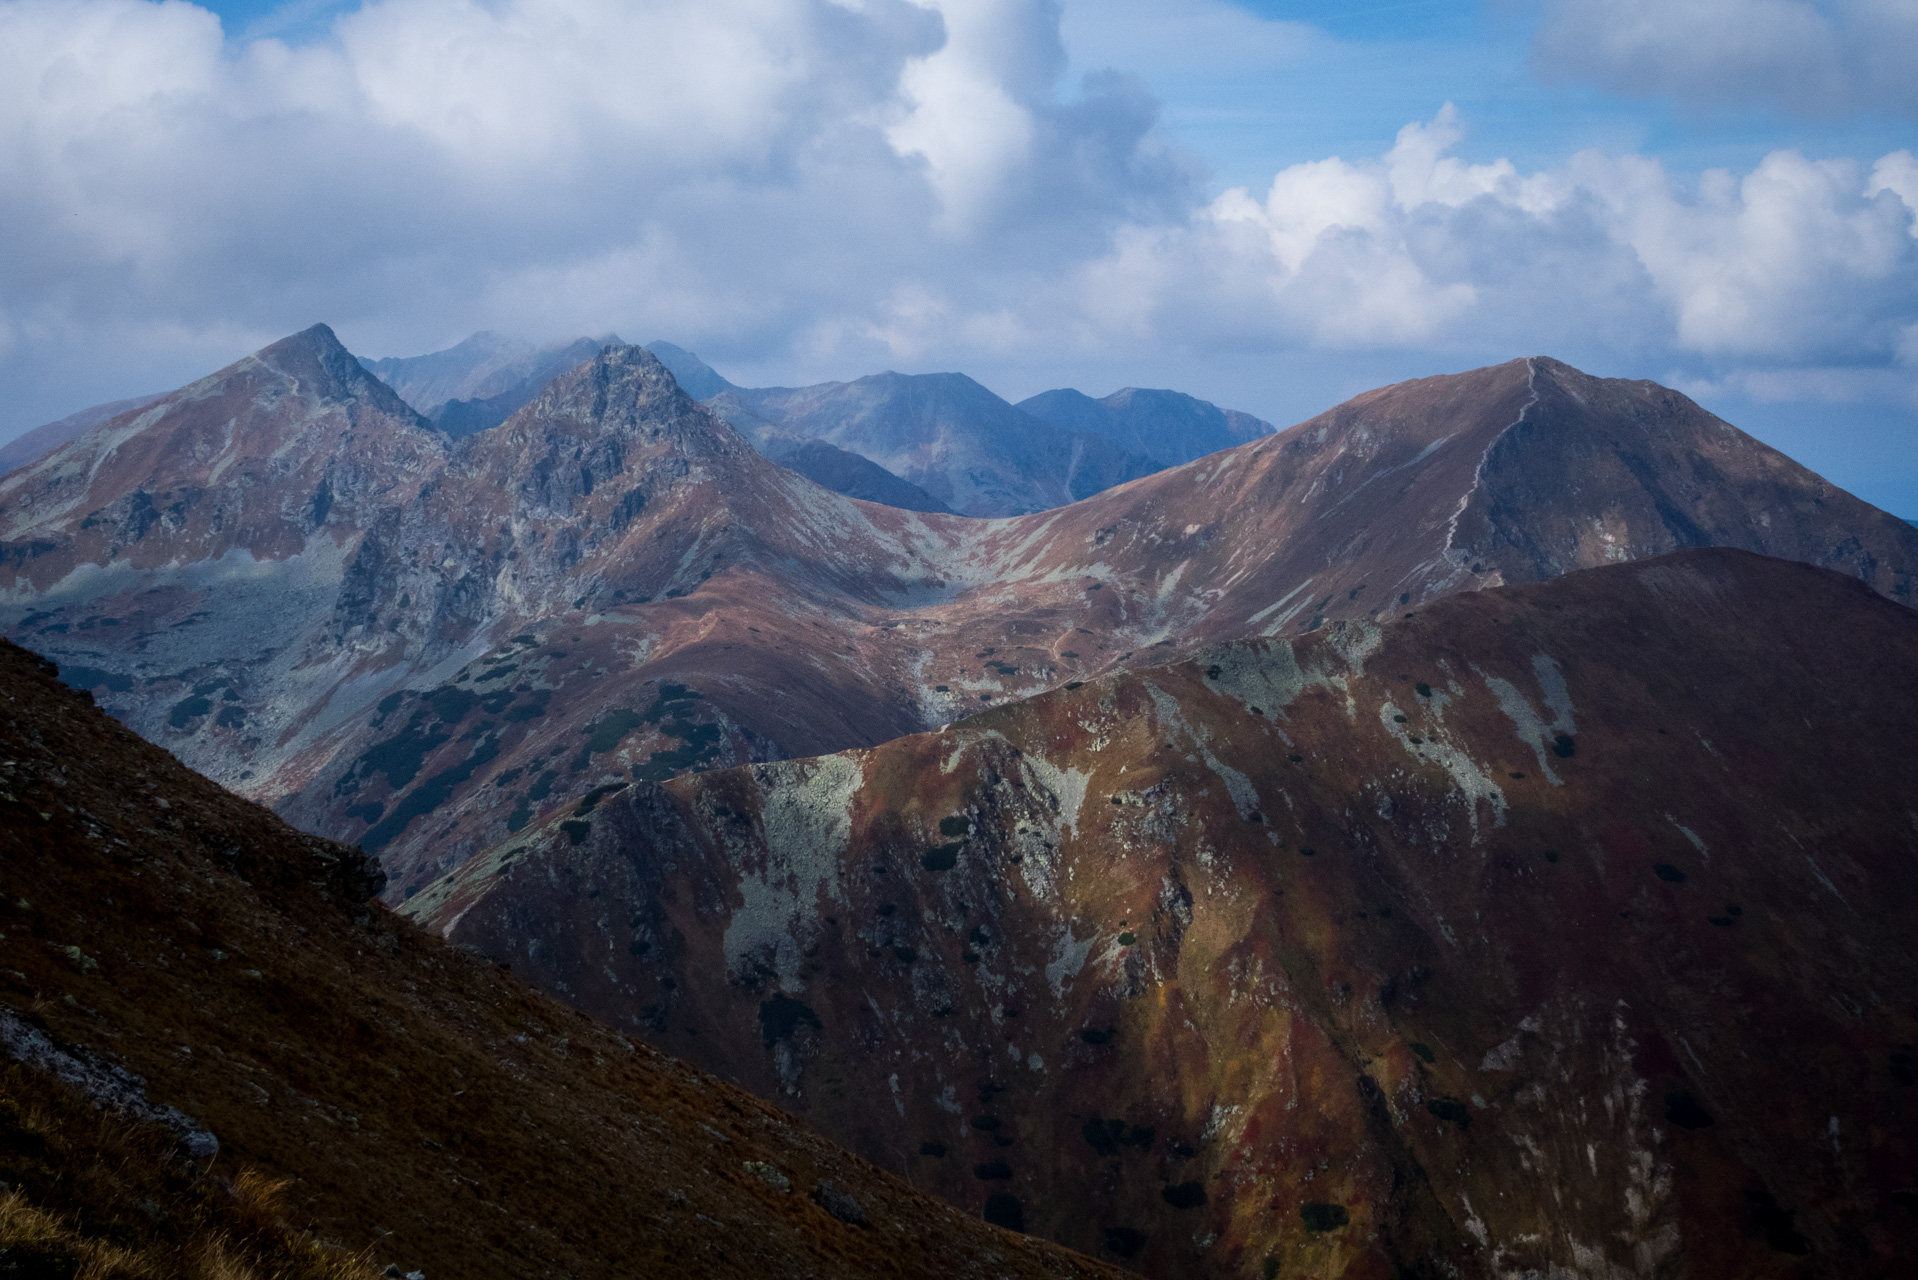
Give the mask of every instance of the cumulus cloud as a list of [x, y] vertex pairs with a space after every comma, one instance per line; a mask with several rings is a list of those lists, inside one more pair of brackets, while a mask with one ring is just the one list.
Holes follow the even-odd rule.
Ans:
[[[890, 364], [970, 369], [1148, 362], [1175, 353], [1442, 352], [1455, 365], [1537, 351], [1720, 379], [1755, 371], [1868, 368], [1903, 385], [1918, 377], [1918, 167], [1907, 152], [1853, 162], [1777, 152], [1744, 173], [1674, 174], [1645, 156], [1584, 153], [1537, 172], [1459, 157], [1466, 123], [1450, 108], [1404, 127], [1382, 155], [1316, 159], [1281, 169], [1266, 188], [1205, 196], [1196, 166], [1161, 137], [1153, 95], [1121, 68], [1067, 83], [1056, 0], [368, 0], [312, 44], [235, 38], [186, 0], [0, 0], [0, 377], [10, 392], [0, 436], [96, 400], [173, 384], [321, 318], [367, 354], [411, 354], [489, 326], [544, 337], [609, 330], [692, 343], [732, 372], [854, 374]], [[1210, 23], [1240, 22], [1208, 0], [1191, 10]]]
[[1580, 153], [1559, 168], [1523, 175], [1509, 161], [1469, 165], [1448, 154], [1463, 134], [1457, 113], [1448, 107], [1430, 122], [1407, 125], [1390, 151], [1371, 160], [1318, 160], [1283, 169], [1262, 197], [1241, 188], [1226, 192], [1185, 225], [1129, 231], [1116, 252], [1084, 270], [1081, 283], [1089, 314], [1114, 316], [1133, 334], [1182, 334], [1191, 342], [1523, 352], [1575, 348], [1650, 358], [1799, 365], [1888, 363], [1906, 357], [1918, 315], [1918, 166], [1905, 151], [1882, 158], [1868, 173], [1852, 161], [1816, 161], [1786, 150], [1768, 156], [1748, 174], [1712, 171], [1688, 185], [1647, 157]]
[[1549, 0], [1534, 45], [1539, 66], [1547, 75], [1586, 81], [1611, 91], [1712, 105], [1766, 105], [1796, 112], [1824, 115], [1864, 111], [1909, 117], [1918, 111], [1918, 9], [1909, 0]]

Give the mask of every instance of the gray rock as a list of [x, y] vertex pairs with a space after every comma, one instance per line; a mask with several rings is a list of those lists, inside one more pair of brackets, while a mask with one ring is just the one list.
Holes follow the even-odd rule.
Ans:
[[863, 1227], [868, 1225], [868, 1218], [863, 1206], [829, 1180], [822, 1179], [811, 1195], [811, 1199], [835, 1218], [850, 1225]]

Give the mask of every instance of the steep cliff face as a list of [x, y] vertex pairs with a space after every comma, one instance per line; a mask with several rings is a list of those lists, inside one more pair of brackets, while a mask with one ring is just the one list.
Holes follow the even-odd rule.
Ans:
[[763, 459], [641, 349], [612, 346], [552, 383], [505, 424], [454, 442], [428, 429], [317, 328], [86, 436], [0, 484], [0, 628], [55, 657], [134, 729], [311, 830], [365, 843], [386, 861], [395, 900], [548, 814], [625, 780], [872, 745], [1063, 684], [1229, 638], [1302, 634], [1341, 619], [1388, 619], [1444, 594], [1711, 542], [1839, 567], [1904, 600], [1918, 559], [1918, 531], [1861, 503], [1657, 386], [1595, 380], [1543, 359], [1382, 389], [1298, 427], [1063, 507], [1014, 520], [970, 520], [851, 502]]
[[405, 912], [600, 1017], [783, 1103], [831, 1136], [966, 1208], [1017, 1212], [1028, 1229], [1162, 1276], [1877, 1275], [1918, 1248], [1912, 1043], [1918, 1039], [1917, 789], [1903, 745], [1918, 709], [1918, 615], [1837, 574], [1733, 551], [1707, 550], [1446, 599], [1388, 624], [1338, 623], [1301, 639], [1235, 642], [1168, 665], [1107, 675], [875, 749], [626, 786], [556, 813], [412, 899]]
[[[354, 1276], [385, 1266], [449, 1276], [976, 1277], [1117, 1277], [1116, 1270], [969, 1219], [828, 1143], [767, 1104], [595, 1023], [365, 901], [381, 880], [358, 851], [312, 838], [197, 776], [63, 688], [33, 655], [0, 641], [0, 1083], [0, 1170], [5, 1176], [0, 1270], [23, 1277], [76, 1274], [48, 1251], [19, 1248], [24, 1205], [110, 1247], [97, 1274], [246, 1275], [262, 1241], [280, 1246], [259, 1268], [279, 1276]], [[311, 1230], [361, 1262], [357, 1267], [282, 1243], [288, 1229]], [[149, 1271], [123, 1252], [139, 1245], [171, 1266]], [[190, 1241], [209, 1216], [220, 1237]]]

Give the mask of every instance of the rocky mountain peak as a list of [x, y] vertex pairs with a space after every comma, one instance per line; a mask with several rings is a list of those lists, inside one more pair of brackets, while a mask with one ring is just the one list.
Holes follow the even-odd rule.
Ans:
[[446, 460], [445, 439], [389, 388], [365, 371], [326, 325], [314, 325], [152, 403], [114, 416], [0, 482], [0, 537], [36, 529], [35, 554], [20, 563], [28, 577], [44, 585], [82, 563], [193, 563], [243, 549], [262, 559], [294, 555], [319, 525], [353, 523], [365, 502], [390, 501], [411, 493]]
[[725, 451], [745, 447], [735, 434], [681, 389], [669, 370], [650, 352], [641, 346], [609, 345], [593, 358], [555, 379], [536, 397], [504, 425], [508, 431], [523, 430], [536, 423], [583, 438], [614, 435], [659, 441], [670, 435], [680, 441]]
[[245, 361], [213, 376], [218, 378], [253, 362], [295, 383], [301, 393], [323, 403], [366, 403], [381, 412], [426, 428], [427, 423], [392, 389], [373, 375], [346, 349], [329, 326], [321, 322], [260, 349]]

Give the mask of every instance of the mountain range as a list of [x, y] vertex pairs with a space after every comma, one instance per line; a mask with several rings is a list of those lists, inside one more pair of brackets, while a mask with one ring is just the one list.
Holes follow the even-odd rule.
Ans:
[[[1472, 1274], [1612, 1274], [1722, 1256], [1730, 1274], [1786, 1274], [1800, 1256], [1875, 1258], [1907, 1241], [1880, 1213], [1910, 1166], [1896, 1145], [1847, 1165], [1843, 1135], [1896, 1122], [1898, 1094], [1792, 1049], [1779, 1058], [1831, 1100], [1840, 1143], [1824, 1174], [1775, 1155], [1809, 1123], [1743, 1038], [1760, 1007], [1890, 1064], [1910, 1039], [1904, 897], [1884, 885], [1918, 804], [1895, 747], [1918, 535], [1660, 385], [1591, 377], [1544, 356], [1377, 389], [1285, 431], [1204, 453], [1230, 415], [1193, 417], [1196, 458], [1035, 513], [993, 520], [852, 500], [767, 459], [724, 414], [804, 442], [915, 452], [900, 422], [999, 412], [958, 376], [691, 396], [654, 353], [613, 343], [551, 380], [500, 425], [452, 439], [317, 326], [88, 432], [0, 481], [0, 631], [46, 654], [139, 735], [304, 829], [377, 855], [390, 903], [606, 1020], [799, 1110], [830, 1137], [943, 1196], [1158, 1275], [1394, 1274], [1444, 1257]], [[1711, 1253], [1710, 1216], [1737, 1207], [1786, 1250]], [[1091, 412], [1116, 433], [1147, 419], [1122, 392]], [[1818, 990], [1856, 1004], [1856, 1021], [1824, 1029]], [[1603, 1133], [1571, 1097], [1612, 1099]], [[1800, 875], [1843, 904], [1794, 902]], [[961, 500], [1011, 483], [983, 470]]]
[[448, 442], [317, 327], [84, 437], [0, 482], [0, 573], [8, 631], [48, 650], [146, 736], [310, 829], [364, 842], [383, 857], [400, 897], [550, 810], [623, 778], [869, 746], [1057, 685], [1217, 639], [1305, 631], [1335, 619], [1383, 618], [1441, 595], [1698, 545], [1730, 545], [1846, 568], [1897, 599], [1909, 598], [1918, 531], [1851, 498], [1661, 387], [1595, 380], [1542, 358], [1384, 389], [1285, 432], [1051, 511], [1001, 522], [922, 514], [844, 500], [763, 459], [642, 349], [612, 347], [557, 381], [500, 428]]

